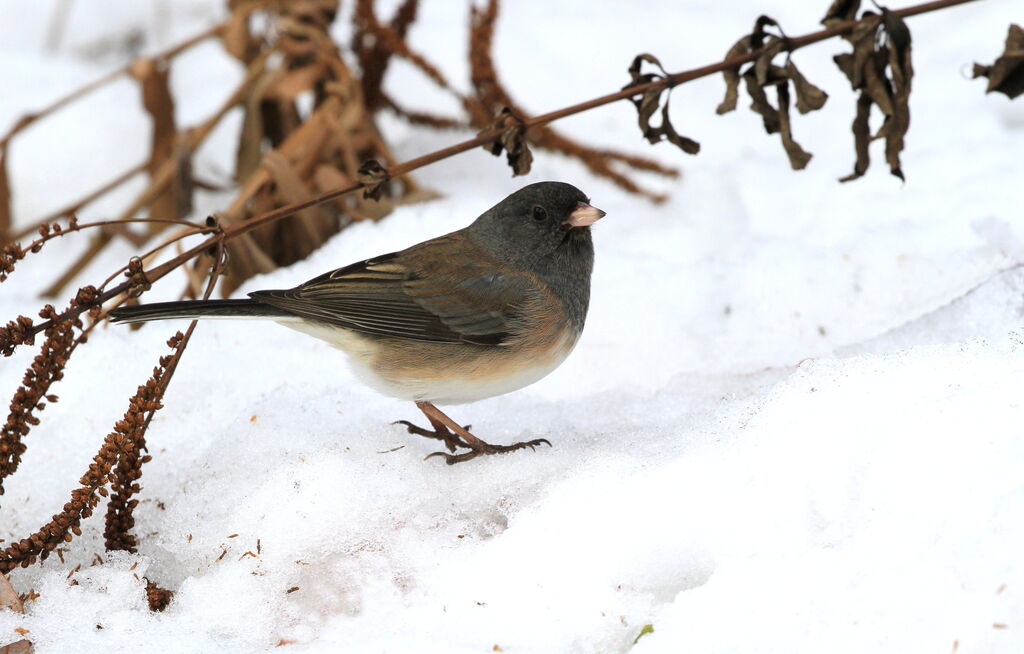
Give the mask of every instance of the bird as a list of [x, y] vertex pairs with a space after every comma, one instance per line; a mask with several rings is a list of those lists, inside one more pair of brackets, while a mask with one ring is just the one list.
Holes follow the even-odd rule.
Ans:
[[588, 311], [594, 256], [591, 226], [605, 215], [583, 192], [568, 183], [548, 181], [526, 185], [481, 214], [469, 226], [398, 251], [366, 259], [325, 273], [291, 289], [254, 291], [245, 299], [162, 302], [115, 308], [108, 313], [113, 322], [128, 323], [170, 319], [242, 318], [267, 319], [321, 339], [345, 352], [358, 379], [386, 395], [415, 402], [433, 428], [427, 429], [402, 420], [409, 433], [443, 441], [447, 451], [426, 455], [442, 457], [449, 465], [488, 455], [552, 444], [543, 438], [503, 445], [486, 443], [435, 406], [461, 404], [509, 393], [538, 381], [559, 366], [570, 354], [582, 333]]

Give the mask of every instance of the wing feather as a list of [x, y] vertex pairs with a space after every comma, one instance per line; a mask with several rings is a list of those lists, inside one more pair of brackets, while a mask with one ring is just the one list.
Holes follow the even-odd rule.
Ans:
[[292, 289], [253, 292], [249, 297], [298, 316], [367, 334], [436, 342], [466, 342], [490, 345], [500, 344], [510, 336], [519, 322], [519, 310], [537, 292], [528, 278], [503, 273], [480, 263], [459, 261], [457, 257], [431, 257], [427, 266], [416, 254], [426, 243], [408, 250], [362, 261], [324, 274]]

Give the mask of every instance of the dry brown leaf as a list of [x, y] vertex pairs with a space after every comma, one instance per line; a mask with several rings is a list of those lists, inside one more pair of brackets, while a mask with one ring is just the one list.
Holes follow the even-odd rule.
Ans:
[[[631, 98], [638, 111], [638, 124], [644, 137], [650, 144], [655, 144], [664, 139], [675, 145], [688, 154], [695, 155], [701, 150], [699, 143], [678, 133], [672, 124], [669, 113], [669, 101], [671, 89], [666, 86], [647, 88], [639, 98]], [[657, 58], [650, 54], [644, 53], [636, 56], [628, 70], [632, 79], [630, 85], [626, 87], [649, 83], [667, 77], [667, 73]], [[666, 97], [661, 113], [662, 123], [658, 126], [652, 126], [649, 121], [658, 108], [664, 93]], [[644, 61], [656, 66], [662, 72], [641, 74], [641, 68]]]
[[[736, 109], [738, 98], [738, 88], [740, 80], [739, 67], [724, 70], [723, 75], [726, 85], [726, 93], [723, 100], [716, 109], [716, 113], [720, 115], [730, 112]], [[727, 60], [750, 52], [750, 37], [748, 35], [736, 42], [725, 55], [725, 59]]]
[[764, 127], [768, 134], [773, 134], [779, 131], [780, 123], [777, 110], [769, 103], [764, 87], [758, 84], [753, 71], [749, 71], [742, 76], [747, 90], [752, 102], [750, 109], [761, 115]]
[[30, 654], [34, 650], [30, 640], [22, 639], [1, 647], [0, 648], [0, 654]]
[[849, 80], [853, 89], [860, 92], [857, 102], [857, 112], [852, 127], [855, 144], [856, 159], [854, 171], [839, 180], [844, 182], [858, 178], [866, 172], [870, 162], [868, 147], [870, 136], [869, 118], [871, 104], [876, 105], [886, 118], [874, 138], [884, 138], [886, 160], [893, 175], [904, 179], [900, 158], [910, 121], [909, 101], [913, 74], [910, 32], [902, 18], [883, 7], [880, 15], [864, 11], [861, 24], [844, 37], [853, 44], [854, 52], [836, 55], [833, 60]]
[[[21, 600], [11, 585], [6, 575], [0, 573], [0, 606], [8, 609], [17, 613], [24, 613]], [[32, 650], [31, 642], [25, 639], [21, 639], [4, 646], [0, 646], [0, 654], [29, 654]], [[22, 630], [18, 632], [22, 635], [29, 632]]]
[[13, 588], [5, 574], [0, 574], [0, 606], [8, 609], [17, 613], [23, 613], [23, 608], [22, 603], [18, 594]]
[[904, 146], [904, 138], [909, 129], [910, 121], [909, 98], [911, 91], [913, 74], [910, 32], [902, 18], [883, 8], [883, 22], [888, 38], [888, 65], [891, 72], [892, 100], [892, 114], [888, 115], [883, 126], [886, 143], [886, 160], [890, 167], [891, 173], [903, 180], [904, 176], [901, 167], [899, 156]]
[[[776, 25], [775, 21], [769, 17], [762, 15], [756, 21], [752, 32], [737, 41], [726, 54], [725, 60], [751, 52], [761, 47], [765, 37], [764, 27], [768, 25]], [[716, 113], [720, 115], [736, 110], [738, 96], [738, 88], [741, 77], [740, 72], [740, 67], [725, 69], [722, 73], [726, 83], [726, 93], [723, 100], [716, 109]]]
[[826, 14], [820, 22], [828, 28], [835, 24], [852, 20], [855, 18], [860, 6], [860, 0], [834, 0], [826, 13]]
[[[303, 181], [287, 159], [279, 152], [275, 150], [266, 154], [262, 163], [268, 170], [274, 182], [274, 190], [278, 203], [285, 204], [299, 202], [309, 197], [311, 190]], [[329, 236], [328, 227], [319, 207], [310, 207], [295, 214], [299, 230], [292, 230], [291, 238], [297, 241], [294, 245], [296, 258], [302, 258], [317, 248]]]
[[851, 174], [840, 178], [839, 182], [847, 182], [859, 178], [866, 172], [870, 163], [869, 146], [871, 138], [869, 125], [870, 109], [873, 103], [868, 93], [862, 92], [857, 101], [855, 118], [851, 127], [854, 137], [856, 158], [854, 170]]
[[[132, 63], [130, 70], [133, 77], [140, 83], [143, 105], [152, 122], [151, 151], [148, 166], [151, 180], [155, 178], [162, 165], [169, 160], [176, 159], [180, 162], [174, 183], [169, 184], [165, 190], [155, 196], [148, 204], [150, 217], [161, 219], [176, 219], [188, 214], [178, 213], [183, 208], [191, 210], [191, 198], [182, 198], [183, 194], [191, 195], [191, 182], [185, 178], [190, 167], [187, 161], [190, 155], [187, 151], [180, 151], [176, 149], [177, 132], [174, 114], [175, 104], [169, 88], [169, 69], [165, 63], [149, 58], [139, 58]], [[158, 223], [150, 223], [150, 234], [160, 231], [165, 225]]]
[[792, 137], [789, 113], [789, 88], [786, 82], [777, 85], [778, 103], [778, 114], [781, 139], [793, 170], [800, 170], [804, 168], [813, 156], [803, 150], [799, 144]]
[[827, 93], [811, 83], [801, 74], [791, 59], [787, 59], [786, 68], [786, 74], [792, 81], [796, 95], [796, 107], [801, 114], [805, 114], [811, 111], [820, 109], [825, 103], [828, 97]]
[[262, 105], [268, 89], [280, 73], [276, 70], [263, 73], [256, 82], [252, 85], [243, 102], [243, 122], [236, 153], [235, 180], [240, 183], [245, 183], [258, 168], [261, 162], [264, 145], [264, 136], [266, 132], [263, 119]]
[[988, 78], [986, 93], [999, 92], [1012, 99], [1024, 93], [1024, 30], [1019, 25], [1011, 24], [1006, 38], [1004, 52], [990, 67], [975, 63], [973, 70], [973, 78], [984, 77]]
[[[789, 83], [793, 83], [797, 109], [802, 113], [820, 109], [828, 98], [827, 94], [807, 80], [800, 72], [788, 54], [784, 67], [773, 64], [774, 58], [789, 48], [789, 42], [775, 20], [763, 15], [758, 18], [751, 33], [738, 41], [726, 57], [752, 52], [758, 52], [756, 59], [740, 74], [740, 66], [723, 72], [727, 86], [725, 98], [716, 111], [721, 115], [735, 109], [738, 97], [738, 82], [742, 79], [751, 101], [751, 110], [760, 115], [767, 134], [779, 133], [782, 144], [793, 169], [803, 169], [812, 157], [793, 139], [791, 121], [789, 113], [790, 93]], [[777, 106], [772, 106], [766, 89], [773, 85], [776, 90]], [[779, 36], [765, 32], [766, 26], [775, 26], [779, 32]]]
[[253, 5], [239, 5], [232, 11], [220, 33], [221, 40], [226, 51], [245, 65], [249, 65], [258, 56], [260, 49], [260, 42], [253, 37], [249, 28], [249, 21]]
[[486, 128], [479, 133], [481, 134], [497, 130], [501, 130], [498, 136], [490, 143], [482, 146], [493, 155], [498, 156], [504, 151], [509, 165], [513, 171], [513, 177], [529, 173], [532, 163], [532, 154], [526, 140], [526, 128], [523, 119], [506, 106], [499, 113], [493, 122]]

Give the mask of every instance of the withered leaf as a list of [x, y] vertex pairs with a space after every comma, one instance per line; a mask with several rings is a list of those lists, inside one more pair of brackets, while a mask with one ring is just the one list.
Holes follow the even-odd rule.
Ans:
[[881, 7], [882, 20], [888, 39], [890, 47], [901, 52], [901, 53], [910, 47], [911, 43], [911, 34], [903, 18], [892, 12], [887, 7]]
[[778, 23], [773, 19], [766, 15], [760, 15], [757, 19], [750, 37], [751, 50], [755, 50], [761, 47], [764, 41], [765, 36], [768, 36], [764, 29], [767, 26], [774, 26], [778, 27]]
[[[682, 135], [678, 134], [671, 122], [669, 116], [669, 99], [668, 96], [662, 109], [662, 122], [661, 126], [653, 130], [659, 135], [663, 135], [670, 142], [689, 154], [694, 155], [698, 154], [700, 150], [700, 144], [692, 139]], [[650, 134], [647, 139], [650, 141]]]
[[773, 134], [779, 131], [780, 124], [777, 110], [769, 102], [764, 88], [757, 82], [756, 77], [753, 71], [749, 71], [743, 75], [744, 82], [752, 101], [750, 109], [762, 116], [763, 124], [765, 129], [768, 134]]
[[973, 70], [973, 78], [984, 77], [988, 78], [986, 93], [999, 92], [1012, 99], [1024, 93], [1024, 30], [1019, 25], [1011, 24], [1006, 38], [1004, 52], [991, 66], [987, 66], [975, 63]]
[[0, 243], [5, 243], [7, 242], [12, 222], [11, 215], [11, 198], [9, 182], [6, 163], [6, 147], [0, 147]]
[[840, 178], [839, 182], [847, 182], [861, 177], [866, 171], [870, 164], [869, 145], [871, 140], [869, 126], [870, 109], [873, 103], [870, 97], [862, 91], [857, 101], [855, 118], [851, 128], [854, 135], [856, 159], [854, 170], [850, 175]]
[[[861, 22], [845, 37], [853, 46], [853, 53], [841, 54], [834, 57], [836, 64], [849, 80], [853, 89], [860, 92], [857, 102], [857, 112], [851, 128], [854, 136], [856, 157], [854, 172], [840, 179], [843, 183], [858, 178], [866, 172], [870, 162], [868, 149], [871, 138], [869, 120], [872, 103], [886, 116], [875, 138], [884, 138], [886, 159], [892, 174], [904, 180], [899, 158], [910, 123], [909, 99], [913, 74], [910, 31], [903, 19], [883, 6], [880, 15], [864, 11]], [[885, 36], [884, 41], [878, 37], [880, 29]]]
[[363, 197], [376, 200], [380, 199], [384, 190], [384, 184], [390, 179], [387, 171], [377, 160], [372, 159], [364, 162], [357, 170], [357, 179], [364, 185]]
[[911, 92], [913, 73], [911, 50], [911, 34], [903, 19], [883, 7], [883, 19], [889, 43], [888, 52], [888, 63], [891, 74], [892, 100], [892, 114], [887, 116], [884, 124], [886, 145], [886, 159], [892, 174], [903, 180], [904, 176], [901, 167], [899, 156], [904, 146], [904, 137], [909, 129], [910, 121], [909, 98]]
[[788, 58], [785, 69], [787, 76], [792, 80], [796, 95], [796, 107], [801, 114], [805, 114], [811, 111], [820, 109], [825, 103], [828, 97], [827, 93], [811, 83], [801, 74], [792, 60]]
[[[793, 83], [797, 99], [796, 105], [801, 114], [823, 107], [828, 95], [804, 78], [788, 54], [785, 67], [773, 64], [775, 57], [790, 48], [790, 43], [778, 23], [768, 16], [759, 16], [751, 34], [737, 42], [727, 56], [734, 56], [748, 52], [757, 52], [755, 61], [741, 75], [738, 68], [723, 72], [727, 86], [725, 98], [716, 111], [721, 114], [731, 111], [736, 107], [739, 79], [743, 80], [751, 101], [750, 109], [760, 115], [767, 134], [780, 133], [781, 141], [793, 169], [803, 169], [812, 157], [792, 138], [792, 127], [789, 113], [790, 97], [789, 83]], [[776, 88], [777, 106], [773, 106], [768, 96], [767, 89], [770, 85]], [[781, 35], [769, 34], [763, 29], [767, 26], [775, 26]]]
[[[726, 60], [746, 54], [761, 47], [765, 36], [764, 27], [768, 25], [777, 25], [776, 21], [767, 16], [762, 15], [756, 21], [752, 33], [743, 37], [736, 42], [725, 55]], [[723, 70], [723, 75], [726, 85], [726, 93], [723, 100], [716, 109], [716, 113], [720, 115], [735, 110], [738, 98], [738, 88], [740, 80], [740, 66]]]
[[[671, 90], [664, 86], [646, 89], [640, 97], [631, 99], [638, 111], [638, 124], [645, 139], [653, 145], [664, 139], [675, 145], [688, 154], [695, 155], [701, 150], [699, 143], [685, 136], [679, 134], [672, 124], [669, 114], [669, 101]], [[647, 53], [635, 56], [629, 70], [632, 80], [626, 88], [662, 79], [668, 75], [657, 58]], [[650, 120], [658, 108], [663, 93], [666, 97], [661, 113], [662, 123], [658, 126], [651, 126]], [[652, 73], [640, 74], [641, 66], [645, 61], [658, 67], [662, 74]]]
[[532, 154], [525, 139], [526, 128], [524, 121], [506, 106], [499, 113], [495, 119], [487, 129], [481, 131], [480, 134], [496, 130], [502, 130], [496, 139], [483, 147], [496, 156], [500, 155], [503, 149], [506, 153], [508, 163], [513, 170], [513, 176], [528, 174], [532, 164]]
[[[17, 613], [22, 613], [24, 612], [22, 603], [18, 595], [9, 582], [6, 575], [0, 574], [0, 606]], [[31, 642], [25, 639], [21, 639], [4, 646], [0, 647], [0, 654], [29, 654], [32, 650], [32, 646]], [[23, 629], [20, 633], [23, 635], [29, 632]]]
[[[716, 113], [720, 115], [730, 112], [736, 109], [738, 98], [738, 88], [740, 80], [739, 67], [723, 70], [723, 75], [726, 85], [726, 92], [723, 100], [716, 109]], [[733, 58], [750, 52], [750, 38], [749, 35], [742, 38], [734, 44], [726, 54], [724, 59], [728, 60]]]
[[826, 14], [820, 22], [828, 28], [835, 24], [852, 20], [855, 18], [860, 6], [860, 0], [834, 0], [826, 13]]
[[221, 39], [225, 49], [228, 53], [246, 65], [250, 64], [258, 56], [260, 49], [260, 44], [252, 35], [249, 28], [249, 20], [253, 5], [249, 5], [240, 2], [232, 11], [220, 33]]
[[757, 83], [762, 86], [776, 81], [785, 74], [780, 75], [780, 70], [771, 64], [774, 57], [781, 52], [784, 44], [783, 39], [772, 38], [755, 61], [753, 70]]
[[[182, 172], [187, 169], [177, 157], [176, 148], [177, 131], [175, 117], [175, 103], [169, 87], [169, 69], [165, 64], [151, 58], [138, 58], [131, 64], [130, 71], [141, 87], [143, 105], [152, 122], [151, 151], [147, 166], [152, 180], [167, 162], [177, 160], [179, 164], [174, 182], [182, 181]], [[191, 207], [190, 199], [180, 198], [181, 193], [191, 193], [190, 182], [184, 184], [171, 183], [149, 203], [150, 217], [161, 219], [172, 219], [184, 217], [178, 210]], [[150, 233], [162, 230], [165, 225], [158, 223], [150, 223]]]
[[793, 170], [800, 170], [804, 168], [813, 156], [803, 150], [799, 144], [792, 137], [789, 113], [789, 85], [784, 82], [777, 85], [778, 103], [778, 116], [780, 128], [780, 136]]
[[18, 594], [11, 585], [5, 574], [0, 574], [0, 606], [17, 613], [23, 613], [23, 606]]
[[[293, 165], [278, 150], [272, 150], [265, 155], [263, 164], [269, 172], [274, 182], [274, 191], [280, 204], [299, 202], [310, 196], [310, 190]], [[319, 207], [310, 207], [297, 213], [297, 228], [289, 234], [289, 239], [303, 257], [317, 248], [328, 238], [331, 232]]]

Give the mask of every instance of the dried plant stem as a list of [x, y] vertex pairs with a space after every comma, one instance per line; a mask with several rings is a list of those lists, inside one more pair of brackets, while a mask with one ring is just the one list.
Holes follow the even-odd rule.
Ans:
[[[218, 234], [145, 273], [146, 279], [152, 283], [216, 244], [242, 236], [260, 227], [363, 188], [363, 182], [354, 182], [313, 196], [300, 202], [295, 202], [221, 229]], [[758, 50], [698, 68], [671, 74], [662, 79], [635, 86], [525, 120], [526, 127], [534, 127], [608, 104], [641, 95], [647, 90], [672, 87], [743, 65], [756, 59], [763, 53]], [[501, 130], [488, 130], [475, 137], [387, 168], [385, 172], [388, 177], [395, 178], [423, 167], [492, 142], [501, 134]], [[791, 51], [852, 31], [861, 21], [848, 21], [813, 33], [788, 39], [786, 50]], [[977, 0], [937, 0], [892, 11], [896, 16], [907, 17], [922, 14], [972, 2]], [[125, 282], [100, 294], [100, 302], [104, 302], [127, 290], [131, 283]], [[28, 327], [29, 334], [37, 334], [50, 326], [50, 320]], [[84, 309], [74, 308], [59, 317], [63, 319], [79, 314]]]
[[9, 240], [17, 241], [37, 231], [42, 224], [51, 223], [57, 220], [71, 216], [100, 197], [128, 181], [136, 175], [146, 170], [147, 162], [143, 162], [127, 170], [117, 177], [68, 206], [55, 212], [14, 234]]
[[[121, 76], [130, 73], [132, 64], [128, 64], [78, 88], [46, 106], [19, 119], [0, 139], [0, 148], [4, 148], [13, 136], [27, 127], [34, 122], [54, 112], [103, 86], [112, 82]], [[172, 59], [193, 46], [211, 37], [218, 35], [225, 26], [221, 23], [207, 29], [149, 58], [164, 61]]]
[[[161, 358], [150, 379], [136, 391], [123, 418], [107, 436], [102, 446], [80, 481], [81, 486], [73, 491], [70, 498], [61, 511], [35, 533], [0, 550], [0, 572], [6, 573], [19, 566], [26, 567], [38, 559], [45, 559], [58, 546], [81, 534], [80, 521], [91, 516], [101, 497], [109, 494], [106, 485], [123, 452], [135, 450], [135, 443], [144, 438], [145, 429], [153, 413], [160, 408], [167, 377], [179, 360], [184, 346], [195, 325], [194, 321], [184, 337], [179, 333], [168, 342], [174, 353]], [[138, 457], [136, 465], [141, 465], [148, 457]]]
[[[176, 349], [172, 357], [161, 359], [161, 368], [156, 369], [151, 380], [155, 382], [155, 388], [139, 387], [139, 393], [148, 392], [152, 394], [152, 400], [141, 424], [136, 423], [130, 430], [130, 438], [121, 439], [117, 463], [110, 476], [111, 494], [107, 509], [104, 533], [106, 550], [136, 551], [137, 539], [131, 532], [134, 522], [133, 512], [139, 501], [131, 497], [140, 491], [138, 480], [142, 474], [142, 465], [150, 460], [151, 456], [141, 454], [147, 449], [145, 437], [155, 412], [162, 407], [161, 401], [197, 325], [197, 320], [192, 320], [184, 335], [169, 342]], [[208, 299], [213, 292], [224, 262], [224, 245], [221, 241], [217, 247], [216, 255], [203, 298]], [[119, 423], [114, 430], [124, 433], [129, 432]], [[125, 416], [125, 422], [129, 419], [130, 410]]]
[[[165, 191], [173, 182], [178, 172], [179, 160], [174, 157], [163, 162], [152, 175], [150, 184], [125, 208], [117, 218], [109, 223], [103, 233], [97, 236], [88, 249], [53, 283], [42, 294], [47, 297], [55, 296], [108, 245], [115, 233], [125, 237], [138, 247], [150, 238], [144, 234], [136, 234], [121, 224], [131, 222], [164, 222], [160, 220], [134, 220], [133, 216]], [[246, 76], [212, 116], [196, 127], [186, 130], [183, 147], [188, 152], [195, 152], [227, 113], [241, 102], [250, 87], [263, 72], [269, 52], [265, 52], [249, 66]]]

